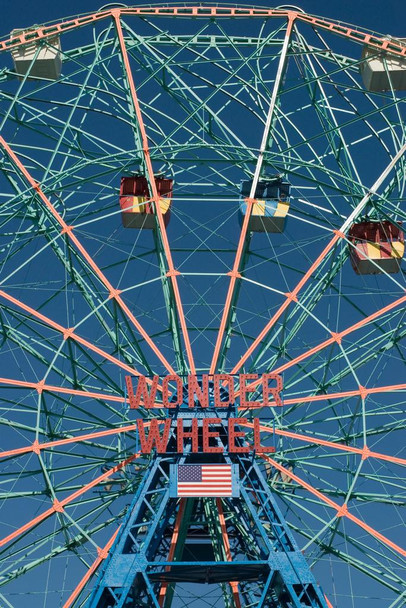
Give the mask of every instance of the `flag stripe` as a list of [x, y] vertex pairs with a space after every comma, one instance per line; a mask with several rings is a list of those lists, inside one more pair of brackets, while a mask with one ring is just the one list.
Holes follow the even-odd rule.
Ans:
[[203, 492], [205, 493], [201, 495], [205, 495], [207, 493], [226, 492], [228, 493], [232, 491], [232, 490], [231, 486], [230, 488], [206, 488], [208, 489], [200, 488], [179, 488], [179, 492], [195, 492], [199, 493]]
[[232, 487], [231, 484], [230, 486], [214, 487], [205, 487], [197, 486], [199, 487], [194, 486], [182, 487], [178, 487], [179, 491], [200, 491], [204, 492], [209, 491], [220, 491], [224, 490], [227, 491], [231, 491]]
[[[183, 489], [192, 488], [198, 489], [199, 488], [204, 488], [209, 489], [213, 487], [213, 484], [208, 485], [196, 484], [179, 484], [178, 487]], [[221, 488], [231, 488], [233, 484], [229, 483], [227, 484], [217, 484], [214, 486], [216, 489]]]
[[231, 497], [232, 495], [230, 492], [221, 490], [222, 491], [212, 492], [207, 492], [203, 496], [201, 492], [193, 491], [195, 492], [180, 491], [179, 493], [179, 497], [200, 497], [198, 498], [207, 497]]

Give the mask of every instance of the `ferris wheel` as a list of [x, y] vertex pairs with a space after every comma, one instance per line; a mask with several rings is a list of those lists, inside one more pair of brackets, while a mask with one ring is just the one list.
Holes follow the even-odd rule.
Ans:
[[[404, 483], [406, 284], [404, 271], [406, 46], [404, 41], [302, 12], [298, 7], [166, 6], [108, 5], [97, 12], [12, 32], [0, 42], [1, 163], [0, 212], [0, 410], [0, 606], [5, 607], [138, 607], [399, 608], [406, 605]], [[182, 493], [182, 487], [211, 466], [229, 478], [230, 489]], [[236, 453], [222, 434], [208, 431], [203, 454], [193, 422], [206, 415], [230, 430], [230, 407]], [[165, 418], [188, 425], [182, 450], [170, 424], [163, 449], [147, 440], [148, 430], [163, 428]], [[197, 396], [206, 390], [207, 404], [186, 402], [194, 381]], [[276, 382], [266, 403], [264, 377]], [[215, 443], [220, 450], [211, 460], [206, 456]]]

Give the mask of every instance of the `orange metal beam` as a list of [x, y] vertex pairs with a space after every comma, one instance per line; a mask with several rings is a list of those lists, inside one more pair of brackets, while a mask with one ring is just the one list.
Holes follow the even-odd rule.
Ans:
[[286, 294], [286, 299], [277, 311], [268, 322], [260, 333], [234, 367], [230, 373], [235, 374], [250, 356], [270, 330], [272, 328], [288, 307], [292, 301], [296, 300], [299, 292], [315, 270], [320, 264], [328, 253], [334, 246], [341, 237], [337, 234], [332, 238], [301, 279], [292, 292]]
[[328, 606], [328, 608], [333, 608], [333, 606], [325, 594], [324, 596], [325, 600]]
[[[231, 562], [232, 558], [229, 541], [224, 514], [222, 506], [222, 502], [220, 498], [216, 498], [216, 504], [219, 516], [219, 521], [222, 533], [224, 548], [227, 561]], [[229, 583], [231, 588], [235, 605], [236, 608], [241, 608], [241, 602], [239, 593], [238, 582], [236, 581], [230, 581]]]
[[170, 279], [174, 295], [186, 351], [188, 358], [190, 370], [192, 374], [196, 374], [196, 370], [191, 345], [177, 281], [180, 272], [175, 269], [162, 213], [159, 202], [159, 197], [156, 185], [147, 136], [140, 105], [132, 73], [124, 38], [120, 20], [121, 9], [113, 9], [112, 12], [115, 22], [122, 56], [131, 96], [138, 122], [138, 126], [141, 136], [144, 158], [151, 187], [155, 210], [160, 229], [160, 233], [169, 269], [167, 275]]
[[57, 512], [63, 513], [65, 506], [67, 505], [97, 485], [110, 477], [111, 475], [120, 470], [140, 456], [140, 453], [136, 453], [96, 478], [78, 490], [61, 500], [55, 500], [52, 507], [48, 509], [22, 526], [17, 529], [13, 532], [0, 540], [0, 547], [2, 547], [26, 532], [52, 515]]
[[107, 558], [110, 550], [118, 534], [120, 526], [114, 533], [107, 543], [103, 548], [104, 549], [98, 548], [98, 556], [64, 604], [62, 608], [70, 608], [94, 573], [95, 573], [102, 561]]
[[406, 302], [406, 295], [401, 297], [370, 315], [340, 332], [330, 332], [332, 337], [328, 339], [299, 356], [286, 363], [273, 371], [273, 373], [278, 374], [318, 352], [326, 347], [336, 343], [340, 344], [343, 338], [371, 322], [390, 311]]
[[237, 279], [242, 278], [239, 272], [239, 268], [245, 241], [248, 229], [248, 226], [252, 211], [253, 203], [252, 199], [247, 199], [247, 210], [243, 222], [233, 268], [228, 274], [230, 281], [221, 320], [209, 373], [214, 374], [216, 369], [217, 363], [230, 310], [233, 296], [236, 285]]
[[364, 522], [349, 511], [346, 503], [340, 505], [313, 487], [313, 486], [296, 475], [291, 471], [277, 462], [272, 458], [264, 454], [260, 454], [260, 456], [278, 470], [286, 475], [330, 507], [337, 510], [336, 517], [340, 517], [344, 516], [354, 523], [355, 523], [379, 541], [404, 557], [406, 557], [406, 550], [401, 547]]
[[35, 28], [31, 28], [26, 30], [20, 34], [11, 36], [7, 39], [0, 42], [0, 51], [6, 51], [30, 43], [59, 35], [77, 28], [92, 24], [96, 22], [111, 16], [111, 10], [91, 14], [73, 19], [69, 19], [61, 22]]
[[54, 321], [21, 301], [8, 294], [4, 291], [0, 289], [0, 298], [3, 298], [28, 313], [35, 318], [41, 321], [50, 327], [62, 334], [65, 340], [69, 339], [69, 338], [84, 346], [90, 350], [98, 354], [102, 357], [117, 365], [129, 373], [135, 375], [142, 375], [137, 370], [129, 366], [115, 357], [107, 353], [98, 347], [94, 345], [74, 332], [74, 328], [67, 328]]
[[[360, 44], [367, 45], [378, 50], [382, 50], [389, 54], [397, 55], [402, 57], [406, 57], [406, 45], [395, 38], [385, 37], [369, 32], [364, 32], [355, 27], [339, 22], [335, 22], [293, 10], [281, 9], [256, 8], [221, 6], [156, 6], [150, 7], [118, 8], [120, 15], [135, 16], [176, 17], [183, 18], [189, 16], [195, 18], [248, 18], [287, 18], [292, 14], [297, 19], [314, 27], [319, 28], [349, 39]], [[27, 43], [62, 34], [77, 28], [93, 24], [112, 15], [114, 9], [90, 14], [45, 26], [34, 28], [0, 42], [0, 51], [6, 51]]]
[[[369, 388], [361, 386], [357, 389], [349, 391], [345, 391], [300, 397], [291, 398], [287, 399], [283, 399], [283, 405], [289, 405], [303, 403], [319, 402], [320, 401], [336, 399], [342, 399], [360, 396], [364, 398], [370, 394], [374, 394], [388, 392], [392, 392], [406, 390], [406, 384], [398, 384], [394, 385], [388, 385], [380, 387], [373, 387]], [[259, 409], [264, 406], [257, 406], [253, 407], [245, 406], [238, 408], [242, 410], [253, 409]], [[280, 407], [274, 402], [270, 402], [269, 407]]]
[[105, 401], [111, 401], [121, 403], [125, 403], [126, 399], [122, 396], [75, 389], [64, 387], [45, 384], [44, 382], [30, 382], [8, 378], [0, 378], [0, 384], [3, 384], [18, 388], [24, 388], [36, 390], [40, 392], [46, 391], [79, 396], [87, 398], [98, 399]]
[[[406, 465], [406, 459], [388, 455], [370, 450], [366, 445], [362, 448], [358, 448], [322, 439], [317, 437], [305, 435], [279, 429], [274, 429], [271, 427], [260, 425], [259, 426], [260, 431], [275, 434], [281, 436], [287, 437], [314, 445], [318, 445], [328, 447], [337, 450], [361, 455], [363, 460], [370, 457], [401, 465]], [[254, 428], [254, 424], [249, 422], [241, 423], [239, 424], [250, 428]]]
[[[76, 443], [84, 441], [88, 441], [112, 435], [134, 431], [137, 429], [136, 423], [126, 426], [108, 430], [95, 432], [73, 437], [41, 443], [37, 441], [30, 445], [5, 451], [0, 451], [0, 458], [10, 457], [32, 452], [39, 454], [41, 450], [52, 449], [56, 447], [67, 445], [72, 443]], [[144, 424], [147, 428], [150, 424], [150, 421], [146, 421]]]
[[277, 97], [281, 84], [284, 72], [291, 33], [294, 23], [295, 16], [290, 13], [288, 19], [284, 40], [279, 59], [277, 72], [267, 114], [265, 125], [257, 159], [256, 166], [249, 196], [246, 200], [247, 207], [242, 226], [232, 270], [228, 274], [230, 281], [218, 334], [213, 355], [209, 373], [214, 375], [216, 368], [226, 326], [230, 313], [233, 298], [236, 286], [237, 279], [241, 279], [240, 271], [240, 265], [243, 254], [250, 220], [255, 199], [255, 192], [261, 173], [263, 162], [264, 154], [267, 148], [273, 121]]
[[[331, 337], [272, 371], [275, 374], [279, 374], [307, 358], [315, 354], [325, 348], [335, 343], [340, 344], [343, 338], [360, 328], [373, 321], [382, 315], [405, 303], [406, 301], [406, 295], [397, 299], [391, 303], [340, 332], [331, 332]], [[258, 338], [263, 338], [269, 329], [262, 331], [258, 337], [230, 373], [235, 374], [247, 358], [258, 344]], [[249, 386], [253, 388], [260, 384], [261, 380], [257, 380]], [[279, 310], [286, 308], [289, 302], [287, 299], [284, 304]], [[236, 391], [235, 396], [239, 396], [239, 391]], [[265, 329], [271, 324], [269, 322]], [[275, 318], [273, 317], [271, 321]]]
[[55, 208], [49, 199], [43, 192], [39, 184], [33, 178], [1, 135], [0, 138], [0, 144], [6, 152], [14, 164], [20, 171], [28, 183], [37, 194], [59, 224], [62, 227], [61, 234], [66, 234], [78, 250], [109, 293], [109, 299], [115, 299], [116, 302], [164, 366], [171, 374], [176, 374], [172, 367], [150, 337], [148, 333], [142, 326], [120, 296], [120, 290], [114, 288], [113, 286], [99, 267], [94, 261], [92, 257], [83, 246], [73, 232], [75, 226], [69, 226]]
[[[187, 498], [181, 498], [172, 536], [170, 548], [167, 561], [173, 561], [177, 543], [179, 536], [179, 532], [183, 517], [185, 509], [186, 503]], [[168, 583], [163, 582], [161, 586], [158, 601], [161, 608], [163, 607], [168, 586]], [[165, 571], [170, 571], [170, 566], [165, 567]]]

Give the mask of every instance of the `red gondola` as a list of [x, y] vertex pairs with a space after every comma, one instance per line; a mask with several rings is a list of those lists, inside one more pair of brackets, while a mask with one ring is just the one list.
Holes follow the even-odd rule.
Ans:
[[[123, 226], [127, 228], [152, 229], [156, 228], [156, 220], [154, 216], [153, 204], [150, 200], [149, 186], [145, 176], [124, 177], [121, 178], [120, 193], [119, 199]], [[162, 177], [156, 177], [155, 181], [159, 197], [159, 204], [163, 217], [165, 225], [169, 223], [173, 183], [173, 180]]]
[[404, 254], [405, 245], [404, 242], [404, 233], [401, 228], [401, 223], [395, 225], [388, 221], [365, 221], [353, 225], [349, 231], [348, 236], [351, 243], [350, 248], [350, 257], [353, 268], [357, 274], [368, 274], [395, 273], [399, 272], [402, 258]]

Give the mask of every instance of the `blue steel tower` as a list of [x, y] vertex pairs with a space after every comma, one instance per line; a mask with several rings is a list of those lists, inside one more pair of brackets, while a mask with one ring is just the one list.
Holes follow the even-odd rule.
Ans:
[[[226, 608], [327, 608], [327, 603], [294, 539], [270, 490], [266, 477], [269, 471], [257, 463], [255, 453], [243, 438], [242, 426], [233, 426], [234, 450], [230, 450], [229, 421], [238, 409], [233, 405], [219, 408], [214, 406], [213, 391], [209, 390], [209, 407], [201, 407], [199, 403], [191, 410], [185, 401], [171, 413], [171, 429], [164, 453], [154, 452], [147, 475], [136, 493], [92, 595], [87, 604], [87, 608], [138, 608], [145, 607], [168, 608], [173, 605], [176, 584], [193, 585], [195, 596], [204, 597], [208, 585], [221, 587]], [[201, 486], [203, 490], [190, 490], [190, 497], [182, 491], [179, 483], [181, 467], [205, 470], [227, 468], [231, 471], [231, 488], [225, 489], [219, 484], [218, 490]], [[202, 427], [210, 424], [209, 439], [202, 437]], [[183, 453], [178, 452], [180, 438], [183, 443]], [[179, 439], [179, 425], [183, 430]]]

